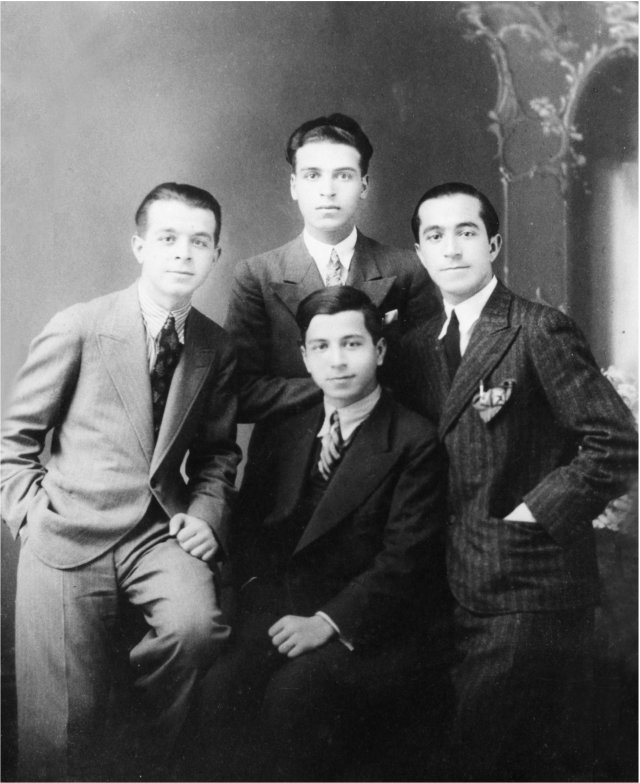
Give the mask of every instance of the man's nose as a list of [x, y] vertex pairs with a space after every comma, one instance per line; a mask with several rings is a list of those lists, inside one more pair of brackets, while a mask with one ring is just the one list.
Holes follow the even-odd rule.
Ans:
[[177, 239], [174, 245], [174, 250], [175, 258], [185, 259], [189, 259], [191, 256], [191, 245], [187, 237]]
[[344, 364], [344, 349], [340, 346], [333, 346], [328, 349], [329, 353], [329, 359], [331, 366], [340, 366]]
[[335, 194], [335, 184], [332, 175], [326, 175], [321, 177], [320, 182], [320, 190], [321, 194], [327, 196], [331, 196]]
[[443, 240], [444, 248], [444, 254], [448, 257], [454, 257], [460, 254], [460, 247], [458, 239], [454, 234], [450, 236], [445, 236]]

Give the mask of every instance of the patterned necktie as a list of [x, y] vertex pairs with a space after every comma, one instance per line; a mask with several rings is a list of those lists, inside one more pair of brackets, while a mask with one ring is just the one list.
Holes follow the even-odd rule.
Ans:
[[156, 361], [151, 374], [152, 401], [153, 407], [154, 436], [157, 438], [173, 374], [180, 357], [182, 346], [179, 340], [174, 318], [171, 314], [167, 319], [159, 334]]
[[459, 323], [455, 310], [452, 310], [451, 315], [446, 333], [443, 339], [445, 354], [449, 371], [450, 379], [453, 379], [455, 375], [461, 360]]
[[327, 287], [331, 286], [342, 285], [342, 273], [344, 268], [341, 262], [338, 254], [335, 248], [332, 248], [331, 252], [325, 280], [325, 284]]
[[330, 417], [330, 424], [328, 432], [323, 436], [320, 457], [318, 464], [318, 468], [323, 478], [328, 481], [334, 468], [337, 466], [342, 456], [345, 446], [341, 432], [338, 411], [334, 410]]

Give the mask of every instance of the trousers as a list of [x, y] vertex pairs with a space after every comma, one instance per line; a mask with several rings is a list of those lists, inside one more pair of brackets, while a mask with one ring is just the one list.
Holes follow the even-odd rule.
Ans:
[[461, 781], [584, 781], [590, 779], [593, 760], [591, 727], [593, 680], [594, 611], [592, 607], [553, 612], [523, 612], [500, 615], [479, 615], [457, 606], [455, 612], [457, 662], [452, 673], [455, 696], [452, 757], [456, 765], [451, 779]]
[[222, 647], [231, 630], [222, 620], [212, 571], [206, 563], [187, 554], [169, 534], [167, 520], [149, 515], [117, 546], [89, 564], [64, 570], [45, 565], [30, 549], [27, 529], [19, 557], [16, 605], [16, 677], [18, 704], [18, 767], [20, 780], [101, 780], [106, 774], [104, 766], [107, 754], [105, 727], [115, 656], [114, 642], [123, 601], [139, 609], [144, 619], [142, 635], [128, 653], [135, 687], [144, 708], [139, 736], [140, 764], [136, 779], [159, 778], [158, 772], [166, 769], [187, 716], [196, 685]]

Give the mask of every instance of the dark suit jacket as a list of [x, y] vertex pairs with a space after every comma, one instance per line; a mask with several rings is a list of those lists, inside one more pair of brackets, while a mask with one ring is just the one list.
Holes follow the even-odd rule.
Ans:
[[[449, 497], [451, 517], [448, 529], [448, 572], [451, 589], [462, 606], [478, 612], [499, 613], [525, 610], [557, 610], [589, 605], [597, 599], [597, 572], [592, 521], [610, 499], [624, 492], [637, 460], [637, 438], [632, 417], [619, 396], [599, 370], [581, 333], [570, 319], [557, 310], [522, 299], [499, 283], [481, 314], [451, 387], [439, 334], [444, 320], [443, 313], [405, 337], [401, 365], [397, 370], [398, 394], [408, 405], [436, 421], [449, 458]], [[481, 380], [486, 389], [500, 386], [507, 378], [515, 381], [511, 398], [491, 421], [485, 423], [471, 403]], [[536, 519], [535, 523], [510, 522], [503, 518], [524, 501]]]
[[[21, 525], [28, 521], [32, 545], [43, 562], [65, 569], [87, 563], [109, 549], [139, 522], [154, 497], [169, 517], [183, 511], [208, 521], [221, 544], [226, 545], [228, 520], [240, 452], [235, 442], [237, 400], [231, 383], [236, 359], [229, 338], [222, 329], [195, 309], [189, 314], [184, 348], [174, 375], [157, 441], [154, 446], [151, 393], [145, 331], [136, 286], [68, 309], [56, 315], [32, 343], [29, 356], [19, 376], [3, 430], [1, 498], [3, 518], [16, 536]], [[45, 466], [39, 459], [48, 432], [52, 429], [51, 458]], [[188, 451], [186, 484], [179, 470]]]
[[[384, 395], [362, 426], [332, 477], [321, 500], [299, 538], [293, 541], [281, 578], [291, 602], [290, 612], [308, 616], [322, 609], [340, 627], [342, 634], [356, 645], [392, 637], [397, 626], [407, 626], [409, 616], [428, 616], [431, 602], [441, 601], [445, 582], [443, 541], [444, 515], [442, 460], [435, 429], [425, 420]], [[317, 436], [325, 413], [322, 404], [290, 417], [281, 425], [278, 438], [273, 442], [270, 462], [262, 465], [262, 495], [242, 490], [235, 529], [239, 537], [235, 551], [239, 582], [258, 577], [244, 589], [258, 590], [271, 554], [279, 548], [291, 520], [295, 517], [315, 457]]]
[[[299, 342], [300, 336], [295, 320], [297, 307], [304, 297], [324, 286], [319, 273], [301, 235], [286, 245], [240, 263], [235, 274], [225, 327], [235, 340], [238, 352], [238, 371], [240, 386], [239, 421], [259, 422], [275, 414], [284, 414], [309, 406], [321, 398], [318, 388], [309, 377], [300, 355]], [[358, 236], [347, 283], [364, 291], [391, 319], [393, 311], [397, 311], [397, 321], [391, 331], [406, 331], [410, 326], [422, 322], [440, 307], [434, 287], [414, 252], [386, 247], [358, 232]]]

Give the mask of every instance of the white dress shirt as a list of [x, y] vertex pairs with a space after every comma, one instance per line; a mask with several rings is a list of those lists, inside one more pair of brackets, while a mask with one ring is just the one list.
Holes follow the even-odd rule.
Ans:
[[337, 410], [340, 423], [340, 430], [344, 442], [347, 442], [358, 426], [364, 422], [368, 417], [380, 398], [381, 394], [381, 387], [377, 385], [374, 390], [365, 397], [347, 406], [337, 409], [324, 401], [325, 417], [324, 422], [319, 432], [317, 437], [321, 438], [330, 431], [330, 418], [334, 410]]
[[357, 229], [354, 227], [351, 233], [342, 241], [335, 245], [328, 244], [321, 242], [310, 235], [305, 228], [303, 232], [303, 240], [310, 254], [315, 262], [321, 277], [324, 282], [326, 280], [329, 261], [332, 249], [335, 249], [340, 259], [343, 269], [341, 283], [345, 285], [350, 264], [354, 254], [357, 237]]
[[147, 353], [149, 361], [149, 370], [153, 369], [156, 360], [159, 334], [169, 315], [173, 315], [179, 342], [184, 345], [185, 335], [185, 323], [191, 308], [191, 303], [172, 311], [167, 311], [154, 302], [144, 289], [144, 285], [140, 282], [138, 286], [138, 294], [141, 311], [146, 333], [147, 347]]
[[446, 319], [438, 338], [441, 339], [445, 336], [451, 316], [452, 311], [455, 310], [459, 322], [460, 342], [460, 355], [463, 356], [467, 348], [474, 328], [480, 317], [481, 313], [497, 284], [497, 279], [494, 275], [490, 282], [482, 289], [465, 301], [455, 306], [444, 301]]

